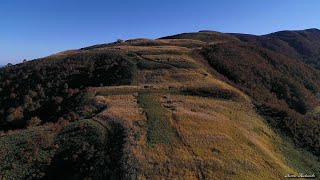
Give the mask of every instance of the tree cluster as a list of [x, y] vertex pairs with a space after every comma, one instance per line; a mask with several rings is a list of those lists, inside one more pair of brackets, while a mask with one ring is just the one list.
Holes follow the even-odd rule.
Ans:
[[79, 93], [86, 87], [106, 86], [124, 84], [130, 84], [132, 69], [132, 64], [128, 56], [119, 52], [81, 52], [69, 55], [57, 55], [42, 59], [22, 63], [14, 66], [10, 66], [0, 69], [0, 130], [4, 130], [24, 128], [29, 125], [32, 126], [47, 122], [54, 122], [60, 119], [65, 119], [72, 121], [79, 119], [78, 115], [72, 110], [76, 105], [74, 101]]

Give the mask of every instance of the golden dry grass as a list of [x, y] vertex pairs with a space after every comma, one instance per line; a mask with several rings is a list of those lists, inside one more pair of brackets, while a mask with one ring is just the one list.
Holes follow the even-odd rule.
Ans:
[[168, 54], [163, 54], [161, 55], [142, 55], [142, 57], [153, 60], [159, 62], [165, 62], [163, 63], [170, 62], [194, 62], [194, 61], [191, 57], [184, 55]]
[[200, 47], [206, 44], [205, 42], [199, 40], [185, 39], [158, 39], [154, 40], [148, 39], [143, 39], [139, 38], [141, 39], [136, 39], [128, 40], [120, 44], [122, 45], [141, 46], [153, 45], [166, 46], [170, 45], [186, 47]]
[[115, 46], [99, 48], [95, 49], [97, 50], [120, 50], [129, 52], [133, 52], [143, 54], [145, 55], [150, 54], [162, 54], [166, 53], [173, 54], [181, 54], [186, 53], [190, 51], [188, 48], [175, 46], [147, 46], [149, 47], [143, 46], [134, 46], [120, 45], [119, 46]]
[[[104, 111], [95, 117], [97, 118], [117, 120], [122, 123], [127, 127], [128, 133], [127, 147], [126, 152], [129, 153], [139, 166], [138, 176], [142, 179], [174, 179], [179, 176], [182, 179], [219, 179], [222, 177], [226, 179], [280, 179], [287, 173], [295, 172], [285, 161], [276, 142], [280, 143], [281, 139], [275, 132], [270, 129], [260, 117], [247, 105], [232, 101], [225, 101], [200, 97], [166, 94], [155, 94], [154, 99], [162, 103], [164, 107], [170, 111], [170, 121], [177, 131], [177, 137], [172, 144], [158, 144], [151, 148], [147, 144], [147, 138], [146, 119], [136, 100], [136, 93], [121, 95], [99, 96], [100, 102], [104, 103], [109, 107]], [[138, 132], [140, 135], [139, 140], [134, 137]]]
[[[236, 179], [281, 179], [286, 173], [295, 171], [285, 163], [282, 155], [274, 144], [273, 139], [276, 135], [263, 121], [260, 117], [255, 114], [250, 108], [234, 102], [229, 102], [217, 100], [205, 100], [204, 98], [179, 96], [172, 96], [171, 102], [178, 102], [173, 113], [177, 128], [181, 137], [199, 158], [203, 160], [212, 159], [219, 160], [224, 170], [215, 171], [205, 170], [209, 179], [216, 177], [220, 174], [221, 177]], [[259, 126], [267, 135], [259, 135], [252, 130]], [[223, 171], [228, 169], [229, 173]]]
[[[285, 174], [298, 172], [286, 160], [280, 145], [291, 146], [269, 127], [263, 119], [255, 112], [250, 99], [247, 95], [236, 88], [214, 77], [194, 56], [190, 55], [191, 50], [185, 47], [169, 46], [132, 46], [122, 45], [113, 48], [144, 54], [142, 57], [160, 62], [175, 61], [185, 61], [197, 64], [195, 68], [190, 69], [178, 68], [148, 70], [139, 68], [137, 78], [138, 86], [121, 86], [96, 88], [99, 101], [106, 104], [107, 108], [95, 117], [96, 120], [104, 121], [109, 120], [118, 121], [125, 127], [127, 139], [123, 149], [128, 158], [126, 162], [128, 166], [136, 166], [136, 171], [131, 175], [139, 179], [262, 179], [284, 179]], [[158, 143], [151, 147], [148, 144], [148, 134], [147, 119], [145, 115], [145, 107], [141, 107], [137, 101], [138, 91], [149, 90], [144, 92], [151, 93], [152, 100], [160, 103], [168, 111], [169, 123], [175, 128], [176, 136], [172, 142], [165, 144]], [[186, 87], [209, 87], [212, 86], [236, 92], [242, 99], [238, 100], [217, 99], [183, 95], [178, 93], [169, 93], [175, 90], [179, 91]], [[293, 153], [303, 159], [301, 152], [292, 148]], [[144, 43], [148, 40], [137, 40], [133, 43]], [[309, 156], [308, 162], [313, 157]], [[160, 43], [165, 43], [162, 39]]]
[[76, 54], [80, 52], [81, 51], [75, 50], [69, 50], [65, 51], [58, 53], [48, 56], [48, 58], [58, 58], [67, 57], [67, 56]]

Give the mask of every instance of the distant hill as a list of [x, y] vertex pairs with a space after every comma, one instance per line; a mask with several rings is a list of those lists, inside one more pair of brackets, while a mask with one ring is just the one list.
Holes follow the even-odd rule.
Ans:
[[285, 54], [291, 57], [302, 60], [302, 61], [315, 67], [320, 70], [320, 29], [306, 29], [308, 30], [292, 31], [281, 31], [261, 36], [248, 35], [244, 34], [231, 34], [237, 37], [242, 41], [247, 42], [258, 44], [258, 45], [263, 47], [280, 53]]
[[301, 31], [283, 31], [261, 36], [238, 34], [229, 34], [212, 31], [204, 31], [174, 35], [153, 40], [143, 38], [91, 46], [64, 52], [0, 69], [0, 179], [193, 179], [283, 179], [286, 174], [296, 174], [300, 172], [319, 175], [320, 137], [320, 109], [319, 94], [320, 90], [319, 52], [318, 43], [319, 29], [310, 29]]

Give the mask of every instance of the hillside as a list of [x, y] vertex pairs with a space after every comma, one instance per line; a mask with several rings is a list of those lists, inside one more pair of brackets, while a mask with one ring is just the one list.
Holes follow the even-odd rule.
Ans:
[[315, 69], [290, 56], [266, 48], [260, 45], [244, 42], [234, 35], [208, 31], [195, 33], [185, 33], [155, 40], [137, 39], [93, 46], [60, 53], [44, 58], [0, 69], [0, 127], [2, 131], [0, 141], [0, 179], [195, 179], [284, 179], [285, 174], [302, 172], [319, 175], [319, 166], [319, 122], [317, 114], [318, 101], [316, 95], [320, 87], [318, 80], [320, 73]]
[[[296, 145], [306, 148], [316, 154], [320, 154], [319, 149], [320, 144], [318, 132], [319, 132], [319, 116], [318, 111], [319, 101], [318, 97], [319, 87], [319, 71], [303, 63], [305, 60], [298, 57], [289, 56], [286, 50], [283, 54], [280, 47], [275, 51], [265, 47], [270, 41], [262, 39], [270, 35], [263, 36], [228, 34], [240, 39], [228, 38], [222, 43], [221, 38], [226, 36], [216, 32], [207, 32], [187, 33], [169, 37], [179, 39], [179, 38], [198, 39], [198, 37], [206, 36], [208, 40], [208, 45], [201, 49], [201, 53], [212, 67], [221, 75], [226, 79], [249, 95], [255, 101], [253, 101], [259, 113], [265, 117], [272, 126], [293, 139]], [[250, 41], [243, 40], [243, 37], [254, 38], [260, 39], [260, 44]], [[220, 35], [218, 42], [213, 41], [217, 35]], [[312, 32], [317, 31], [312, 29], [299, 32]], [[282, 32], [272, 34], [277, 34]]]
[[317, 133], [319, 128], [319, 116], [315, 111], [319, 105], [319, 101], [316, 95], [319, 91], [319, 84], [318, 80], [320, 76], [319, 72], [303, 64], [298, 61], [262, 48], [244, 44], [226, 43], [208, 47], [204, 49], [203, 53], [207, 58], [212, 67], [234, 82], [237, 86], [253, 98], [255, 106], [261, 114], [267, 117], [270, 124], [293, 138], [294, 141], [301, 147], [306, 147], [316, 154], [320, 154], [319, 149], [320, 145], [319, 137]]
[[248, 35], [244, 34], [232, 34], [237, 37], [242, 41], [258, 44], [260, 46], [286, 55], [300, 60], [315, 67], [315, 68], [320, 69], [320, 61], [319, 57], [320, 53], [320, 30], [316, 29], [306, 29], [308, 30], [292, 31], [282, 31], [269, 34], [261, 36]]

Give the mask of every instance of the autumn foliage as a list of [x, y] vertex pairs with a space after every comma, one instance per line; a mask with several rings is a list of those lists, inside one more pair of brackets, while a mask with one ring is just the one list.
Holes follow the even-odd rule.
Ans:
[[208, 46], [203, 49], [203, 54], [213, 68], [230, 80], [241, 89], [253, 98], [258, 111], [275, 127], [291, 137], [296, 144], [302, 147], [306, 147], [319, 155], [320, 141], [319, 135], [320, 119], [313, 111], [319, 105], [319, 101], [316, 95], [320, 89], [320, 85], [318, 81], [320, 77], [320, 73], [314, 69], [293, 58], [247, 43], [232, 42]]

